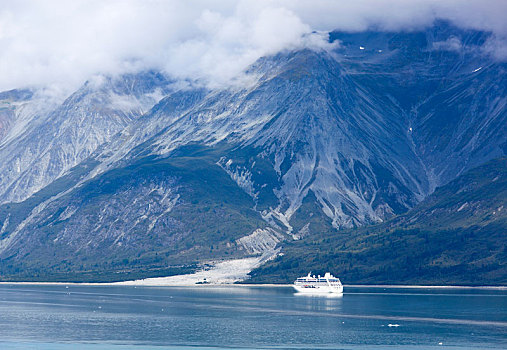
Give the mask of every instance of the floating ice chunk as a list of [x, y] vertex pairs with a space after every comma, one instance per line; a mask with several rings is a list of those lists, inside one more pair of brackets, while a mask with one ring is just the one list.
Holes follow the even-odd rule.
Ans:
[[482, 69], [482, 67], [480, 67], [474, 70], [473, 69], [473, 73], [474, 73]]
[[397, 324], [388, 324], [388, 327], [398, 327], [401, 325]]

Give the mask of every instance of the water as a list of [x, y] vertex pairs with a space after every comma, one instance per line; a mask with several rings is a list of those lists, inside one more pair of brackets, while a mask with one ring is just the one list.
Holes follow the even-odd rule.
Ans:
[[454, 289], [450, 290], [362, 288], [346, 288], [343, 297], [307, 296], [295, 295], [290, 287], [219, 287], [203, 286], [195, 288], [110, 286], [44, 285], [0, 285], [0, 349], [53, 349], [58, 350], [81, 349], [89, 350], [110, 349], [231, 349], [309, 349], [507, 349], [507, 291]]

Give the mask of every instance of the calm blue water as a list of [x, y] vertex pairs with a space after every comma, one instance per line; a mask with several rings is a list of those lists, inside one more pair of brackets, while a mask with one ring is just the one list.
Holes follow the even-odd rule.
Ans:
[[290, 287], [218, 287], [202, 286], [197, 288], [108, 286], [56, 286], [0, 285], [0, 349], [54, 349], [58, 350], [79, 349], [91, 350], [106, 349], [236, 349], [316, 349], [507, 349], [507, 292], [484, 290], [431, 290], [364, 288], [346, 288], [343, 297], [339, 298], [295, 295]]

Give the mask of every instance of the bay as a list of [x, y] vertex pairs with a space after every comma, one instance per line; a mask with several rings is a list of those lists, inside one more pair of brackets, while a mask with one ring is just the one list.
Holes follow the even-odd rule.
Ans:
[[90, 350], [119, 349], [336, 349], [507, 349], [507, 294], [506, 290], [346, 287], [343, 297], [312, 296], [295, 294], [291, 287], [224, 286], [172, 287], [2, 284], [0, 288], [0, 349], [54, 349], [58, 350], [79, 349]]

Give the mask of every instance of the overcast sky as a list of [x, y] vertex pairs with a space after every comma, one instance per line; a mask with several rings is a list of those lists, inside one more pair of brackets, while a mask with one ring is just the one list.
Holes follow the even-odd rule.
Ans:
[[161, 69], [172, 76], [188, 79], [199, 79], [212, 86], [228, 83], [250, 64], [260, 57], [282, 50], [307, 46], [326, 47], [326, 36], [319, 33], [335, 29], [360, 32], [372, 26], [390, 30], [411, 30], [430, 25], [437, 18], [447, 19], [462, 27], [494, 31], [496, 38], [494, 55], [501, 59], [507, 58], [507, 22], [505, 16], [507, 12], [507, 0], [282, 0], [278, 1], [258, 0], [231, 1], [227, 0], [201, 1], [197, 0], [167, 1], [145, 0], [0, 0], [0, 91], [19, 87], [52, 85], [68, 89], [73, 89], [95, 74], [113, 74], [150, 68]]

